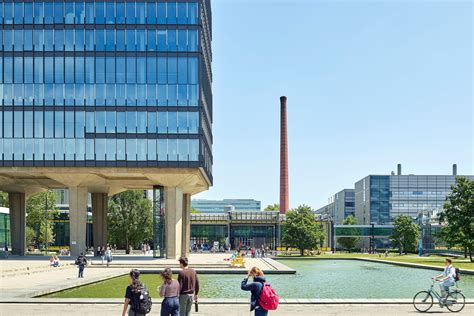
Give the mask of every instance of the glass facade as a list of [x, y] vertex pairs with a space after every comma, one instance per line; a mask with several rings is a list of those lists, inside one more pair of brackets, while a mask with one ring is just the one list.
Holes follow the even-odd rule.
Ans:
[[0, 124], [0, 166], [140, 166], [203, 167], [212, 182], [212, 123], [211, 20], [210, 4], [208, 0], [167, 1], [79, 1], [67, 0], [45, 1], [5, 1], [0, 4], [0, 93], [1, 97]]
[[250, 199], [233, 199], [213, 200], [197, 199], [193, 199], [192, 202], [192, 207], [203, 213], [221, 213], [229, 211], [245, 211], [249, 212], [254, 211], [261, 211], [261, 202], [256, 200]]

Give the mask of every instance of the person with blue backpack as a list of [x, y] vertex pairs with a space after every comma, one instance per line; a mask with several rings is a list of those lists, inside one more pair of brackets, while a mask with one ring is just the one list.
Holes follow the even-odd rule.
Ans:
[[[268, 315], [268, 310], [276, 310], [278, 306], [279, 301], [279, 297], [269, 283], [267, 283], [262, 270], [257, 267], [252, 267], [248, 273], [247, 277], [242, 281], [241, 286], [242, 290], [251, 292], [251, 300], [250, 311], [255, 311], [255, 316], [264, 316]], [[248, 280], [251, 276], [253, 278], [253, 282], [248, 283]]]

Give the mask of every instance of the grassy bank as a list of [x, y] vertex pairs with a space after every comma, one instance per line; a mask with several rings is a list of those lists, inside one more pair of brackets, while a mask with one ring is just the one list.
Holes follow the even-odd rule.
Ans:
[[[303, 258], [341, 259], [362, 258], [367, 258], [381, 260], [400, 262], [407, 263], [421, 264], [428, 265], [438, 267], [444, 267], [444, 261], [446, 257], [441, 256], [437, 256], [421, 257], [417, 255], [405, 255], [391, 254], [387, 257], [376, 254], [375, 255], [369, 254], [353, 253], [337, 252], [336, 254], [328, 253], [324, 253], [320, 255], [311, 256], [307, 256]], [[474, 270], [474, 263], [469, 262], [469, 259], [460, 258], [458, 259], [453, 259], [454, 266], [464, 269]], [[281, 256], [281, 258], [292, 257], [296, 258], [298, 256]]]

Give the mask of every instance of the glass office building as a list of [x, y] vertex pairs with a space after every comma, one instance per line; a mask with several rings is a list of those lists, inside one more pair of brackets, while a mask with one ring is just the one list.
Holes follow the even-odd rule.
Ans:
[[256, 200], [252, 199], [231, 199], [215, 200], [197, 199], [193, 199], [192, 202], [192, 207], [201, 212], [206, 213], [221, 213], [231, 211], [245, 211], [249, 212], [256, 211], [261, 211], [261, 201]]
[[342, 224], [345, 218], [351, 215], [355, 217], [355, 198], [354, 189], [345, 189], [335, 194], [328, 199], [328, 204], [321, 208], [315, 211], [316, 214], [319, 214], [325, 218], [332, 218], [336, 224]]
[[52, 166], [75, 167], [201, 167], [212, 182], [212, 138], [211, 127], [212, 121], [211, 22], [210, 0], [165, 1], [157, 0], [76, 1], [72, 0], [36, 1], [3, 0], [0, 4], [0, 55], [0, 140], [0, 166], [48, 167]]
[[[455, 182], [455, 175], [370, 175], [355, 183], [355, 191], [356, 215], [360, 224], [391, 224], [397, 216], [403, 214], [408, 215], [416, 220], [422, 212], [436, 213], [442, 210], [447, 196], [451, 191], [451, 187]], [[464, 176], [474, 181], [474, 176]]]

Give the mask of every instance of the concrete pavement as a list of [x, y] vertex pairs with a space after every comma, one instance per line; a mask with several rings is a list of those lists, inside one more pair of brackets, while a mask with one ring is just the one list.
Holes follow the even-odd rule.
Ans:
[[[344, 316], [348, 315], [353, 316], [381, 315], [386, 316], [413, 315], [421, 315], [410, 305], [358, 305], [350, 304], [328, 305], [317, 305], [293, 304], [291, 305], [280, 305], [278, 311], [271, 312], [270, 315], [292, 316], [293, 315], [304, 316], [325, 315]], [[122, 304], [24, 304], [0, 304], [0, 315], [32, 315], [36, 316], [53, 314], [58, 315], [120, 315], [122, 308]], [[217, 316], [221, 315], [230, 316], [240, 316], [251, 315], [249, 311], [249, 306], [244, 304], [228, 305], [217, 305], [208, 304], [199, 306], [199, 312], [194, 314], [198, 316]], [[465, 309], [456, 315], [474, 315], [474, 305], [466, 305]], [[449, 314], [450, 312], [433, 305], [432, 312], [444, 314]], [[159, 315], [160, 309], [160, 304], [155, 304], [150, 315]]]

